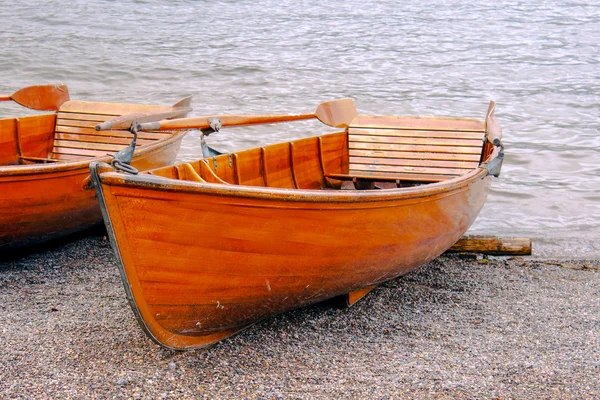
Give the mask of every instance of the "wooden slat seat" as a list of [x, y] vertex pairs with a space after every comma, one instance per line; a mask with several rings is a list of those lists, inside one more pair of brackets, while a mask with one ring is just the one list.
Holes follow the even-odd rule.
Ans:
[[[129, 131], [123, 130], [95, 131], [95, 125], [122, 115], [140, 112], [166, 110], [172, 107], [135, 104], [125, 104], [100, 102], [68, 101], [61, 105], [57, 114], [53, 145], [49, 158], [61, 161], [86, 159], [113, 154], [129, 145], [133, 137]], [[137, 146], [144, 146], [171, 135], [169, 132], [138, 132]]]
[[402, 181], [436, 182], [453, 178], [464, 174], [479, 166], [485, 134], [485, 124], [479, 120], [469, 119], [414, 117], [381, 117], [359, 116], [351, 124], [348, 130], [349, 174], [328, 174], [326, 177], [341, 180]]

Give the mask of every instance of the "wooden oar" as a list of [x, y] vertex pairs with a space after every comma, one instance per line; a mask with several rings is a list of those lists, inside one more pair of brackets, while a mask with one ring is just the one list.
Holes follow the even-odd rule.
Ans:
[[37, 110], [58, 110], [61, 105], [70, 99], [68, 89], [65, 84], [55, 84], [51, 85], [39, 85], [22, 88], [11, 95], [0, 95], [0, 101], [14, 101], [22, 106]]
[[143, 131], [156, 130], [195, 129], [204, 129], [210, 127], [210, 120], [214, 119], [218, 119], [222, 122], [222, 126], [237, 126], [276, 123], [316, 118], [326, 125], [340, 128], [347, 127], [352, 120], [358, 115], [353, 100], [349, 98], [329, 101], [320, 104], [316, 109], [314, 113], [306, 114], [282, 115], [232, 115], [208, 116], [185, 118], [146, 123], [141, 123], [138, 129]]
[[141, 112], [123, 115], [96, 125], [95, 128], [97, 131], [115, 129], [129, 129], [131, 125], [135, 120], [138, 123], [144, 123], [161, 120], [174, 117], [183, 116], [192, 110], [190, 106], [192, 96], [188, 96], [175, 104], [170, 109], [166, 109], [155, 111]]

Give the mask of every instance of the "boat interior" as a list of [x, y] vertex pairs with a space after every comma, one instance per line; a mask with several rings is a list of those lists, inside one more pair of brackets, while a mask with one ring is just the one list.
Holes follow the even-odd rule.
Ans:
[[485, 146], [486, 123], [475, 119], [404, 117], [380, 117], [358, 116], [345, 131], [315, 137], [311, 137], [207, 158], [152, 170], [144, 173], [174, 179], [228, 185], [241, 185], [279, 188], [325, 190], [330, 189], [382, 189], [415, 186], [448, 180], [465, 174], [478, 167], [491, 153], [491, 145]]
[[[75, 101], [71, 100], [62, 104], [56, 113], [52, 113], [14, 118], [0, 119], [0, 165], [22, 165], [56, 163], [89, 160], [117, 152], [130, 144], [133, 137], [130, 131], [123, 130], [95, 131], [95, 125], [122, 115], [138, 112], [155, 111], [169, 107], [135, 104]], [[172, 135], [172, 132], [138, 132], [137, 146], [145, 146]]]

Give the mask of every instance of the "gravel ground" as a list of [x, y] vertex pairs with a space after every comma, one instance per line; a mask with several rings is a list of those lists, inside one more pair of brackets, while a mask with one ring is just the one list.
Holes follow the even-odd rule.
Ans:
[[128, 306], [109, 242], [95, 233], [18, 259], [0, 261], [0, 385], [3, 398], [267, 398], [600, 398], [600, 260], [549, 260], [522, 258], [477, 259], [473, 257], [445, 256], [406, 276], [381, 285], [353, 307], [344, 310], [329, 304], [317, 305], [270, 318], [206, 350], [179, 352], [162, 349], [143, 334]]

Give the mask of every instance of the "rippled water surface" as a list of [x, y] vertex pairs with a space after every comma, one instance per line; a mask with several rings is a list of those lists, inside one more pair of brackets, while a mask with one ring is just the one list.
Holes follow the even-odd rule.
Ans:
[[[494, 183], [493, 193], [471, 232], [496, 235], [529, 236], [534, 240], [534, 252], [538, 255], [600, 257], [600, 3], [596, 1], [444, 1], [412, 2], [347, 0], [343, 2], [260, 1], [43, 1], [22, 0], [14, 3], [0, 2], [0, 92], [9, 94], [23, 86], [43, 83], [66, 82], [75, 99], [172, 104], [185, 94], [194, 94], [194, 116], [215, 113], [312, 112], [318, 103], [334, 98], [353, 97], [361, 114], [460, 116], [483, 119], [489, 99], [497, 100], [497, 116], [503, 127], [507, 153], [501, 177]], [[259, 128], [230, 128], [210, 137], [211, 144], [226, 151], [318, 134], [325, 130], [315, 122]], [[197, 133], [186, 136], [179, 158], [190, 159], [200, 156]], [[0, 103], [0, 117], [23, 112], [18, 107]]]

